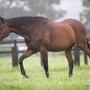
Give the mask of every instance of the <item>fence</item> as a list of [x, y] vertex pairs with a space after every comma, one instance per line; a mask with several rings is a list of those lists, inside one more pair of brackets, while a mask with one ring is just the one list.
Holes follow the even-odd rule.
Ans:
[[[14, 40], [10, 40], [8, 41], [1, 41], [0, 44], [0, 48], [3, 48], [0, 50], [0, 54], [12, 54], [12, 67], [14, 67], [18, 66], [18, 53], [23, 53], [25, 51], [23, 50], [19, 50], [18, 48], [18, 44], [24, 44], [24, 41], [22, 40], [18, 41]], [[4, 48], [8, 48], [8, 50], [6, 49]], [[4, 51], [4, 49], [5, 49], [5, 50]]]
[[[7, 47], [7, 45], [8, 45], [9, 48], [12, 48], [10, 50], [4, 50], [2, 49], [2, 50], [0, 50], [0, 54], [7, 54], [7, 53], [11, 53], [12, 54], [12, 67], [18, 66], [18, 53], [23, 53], [24, 52], [24, 50], [20, 50], [18, 49], [18, 44], [22, 44], [23, 45], [24, 44], [24, 41], [22, 40], [17, 41], [17, 40], [12, 40], [13, 41], [9, 40], [9, 41], [2, 41], [0, 42], [0, 47], [3, 48]], [[74, 46], [74, 48], [73, 48], [73, 56], [74, 56], [74, 61], [76, 65], [80, 66], [80, 49], [77, 46]], [[84, 55], [84, 62], [86, 65], [88, 64], [88, 59], [87, 59], [87, 55], [85, 53], [83, 55]], [[6, 45], [6, 44], [8, 44]], [[3, 45], [3, 46], [2, 46]], [[4, 45], [5, 45], [5, 46]], [[20, 46], [21, 46], [21, 45]], [[42, 63], [41, 64], [42, 64]]]

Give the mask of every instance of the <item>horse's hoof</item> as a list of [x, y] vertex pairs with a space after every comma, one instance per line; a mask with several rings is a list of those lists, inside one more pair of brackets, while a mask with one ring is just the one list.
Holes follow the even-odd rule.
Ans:
[[47, 79], [48, 78], [50, 77], [48, 72], [46, 75]]
[[30, 77], [26, 75], [23, 77], [28, 78]]
[[26, 78], [28, 78], [30, 77], [25, 74], [22, 75]]
[[72, 75], [69, 75], [69, 77], [72, 77]]

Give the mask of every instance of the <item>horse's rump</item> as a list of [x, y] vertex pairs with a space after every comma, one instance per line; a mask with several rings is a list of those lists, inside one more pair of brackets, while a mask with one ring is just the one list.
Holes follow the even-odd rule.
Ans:
[[85, 27], [84, 24], [83, 25], [80, 21], [73, 19], [67, 19], [59, 23], [65, 23], [69, 25], [70, 25], [73, 30], [75, 34], [76, 45], [77, 43], [78, 45], [82, 42], [83, 44], [83, 40], [86, 44], [87, 40], [86, 42], [87, 38], [86, 40], [87, 36], [87, 32]]

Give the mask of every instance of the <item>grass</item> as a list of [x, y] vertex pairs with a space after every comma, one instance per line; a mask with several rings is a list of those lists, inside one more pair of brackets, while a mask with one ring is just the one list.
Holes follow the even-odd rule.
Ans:
[[24, 78], [20, 73], [20, 72], [19, 68], [12, 68], [11, 58], [10, 56], [0, 57], [0, 90], [90, 90], [90, 62], [89, 60], [89, 65], [87, 65], [87, 66], [83, 64], [83, 57], [81, 57], [81, 66], [79, 67], [75, 66], [74, 69], [74, 74], [70, 79], [68, 76], [68, 66], [67, 61], [65, 57], [60, 55], [61, 56], [49, 56], [49, 67], [50, 77], [48, 80], [45, 76], [43, 68], [40, 65], [40, 58], [37, 56], [32, 56], [31, 58], [27, 58], [24, 62], [25, 69], [27, 73], [27, 74], [29, 77], [28, 79]]

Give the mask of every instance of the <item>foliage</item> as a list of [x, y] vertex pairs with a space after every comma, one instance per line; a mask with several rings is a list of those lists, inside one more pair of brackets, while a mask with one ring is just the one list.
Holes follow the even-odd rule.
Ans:
[[74, 74], [70, 79], [68, 76], [68, 67], [66, 58], [62, 56], [49, 56], [49, 67], [50, 77], [48, 80], [45, 76], [43, 68], [40, 66], [40, 62], [39, 60], [40, 58], [36, 56], [31, 56], [33, 57], [29, 58], [25, 61], [24, 62], [25, 68], [27, 72], [27, 73], [29, 76], [29, 78], [27, 79], [21, 76], [20, 71], [18, 68], [14, 68], [12, 69], [10, 58], [11, 59], [10, 57], [4, 57], [0, 58], [0, 90], [89, 90], [90, 88], [90, 62], [88, 66], [86, 66], [83, 64], [83, 58], [81, 58], [82, 60], [81, 60], [82, 62], [80, 67], [76, 67], [75, 65], [74, 70]]
[[25, 16], [29, 15], [33, 16], [40, 15], [48, 17], [54, 20], [60, 18], [61, 16], [62, 18], [65, 13], [65, 11], [61, 10], [62, 9], [56, 10], [54, 6], [57, 5], [61, 4], [60, 3], [60, 0], [0, 0], [0, 15], [6, 17], [12, 17], [25, 15], [23, 16], [27, 15]]
[[80, 16], [81, 20], [86, 19], [86, 21], [90, 21], [90, 0], [82, 0], [83, 5], [84, 9], [82, 13], [80, 13]]

